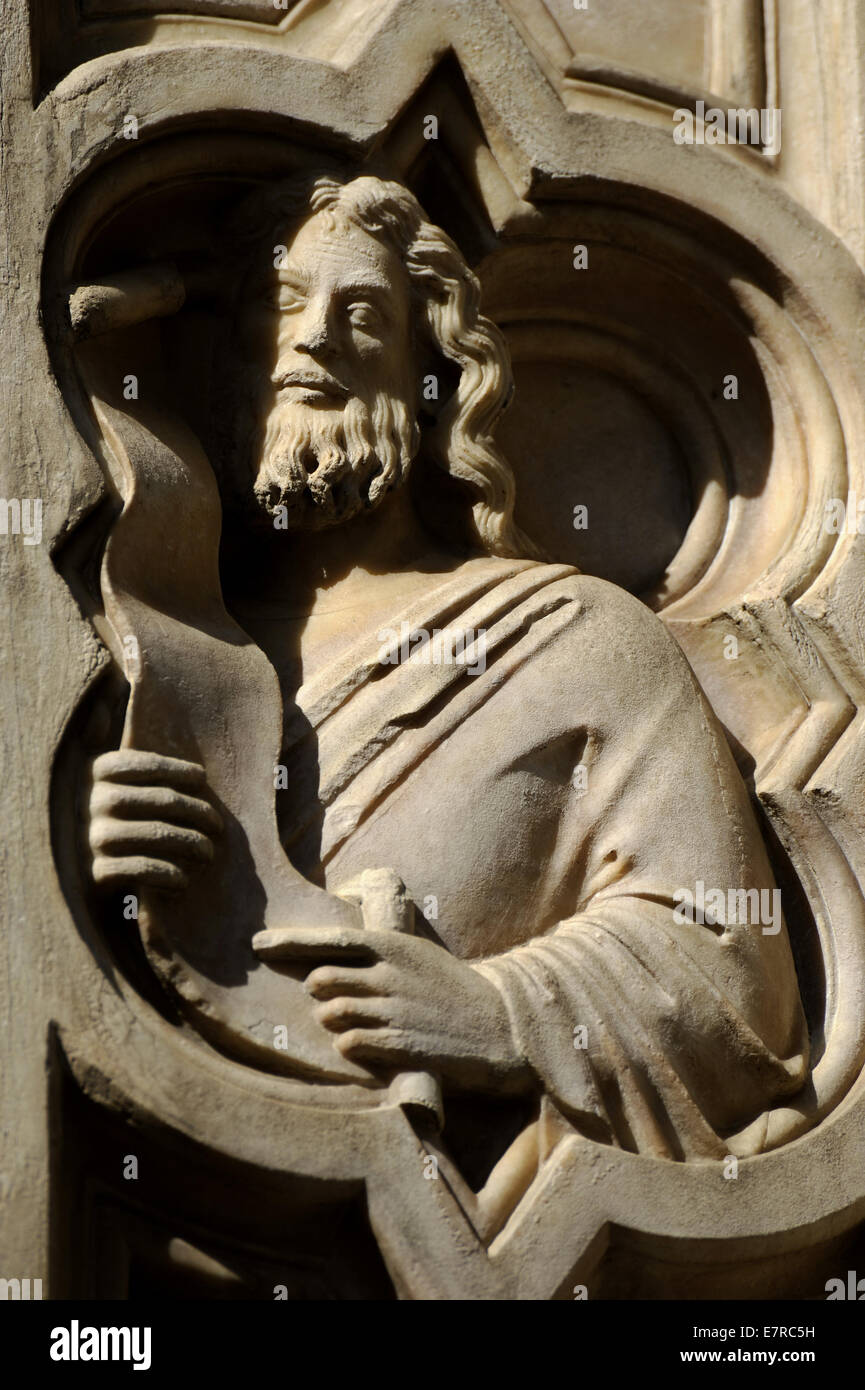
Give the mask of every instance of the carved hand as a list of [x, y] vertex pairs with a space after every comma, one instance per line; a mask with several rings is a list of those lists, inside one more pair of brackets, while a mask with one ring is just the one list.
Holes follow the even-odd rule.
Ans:
[[96, 884], [114, 886], [135, 882], [152, 888], [179, 889], [187, 886], [191, 871], [214, 857], [214, 838], [222, 829], [222, 820], [210, 800], [204, 769], [198, 764], [156, 754], [126, 748], [99, 756], [93, 764], [89, 812], [89, 842], [93, 855], [92, 875]]
[[467, 963], [429, 940], [391, 931], [372, 931], [366, 928], [329, 930], [296, 928], [284, 933], [280, 957], [323, 961], [307, 977], [306, 988], [318, 1002], [316, 1013], [321, 1024], [335, 1034], [334, 1045], [343, 1056], [355, 1061], [407, 1069], [430, 1069], [456, 1089], [520, 1090], [530, 1083], [530, 1074], [514, 1042], [504, 1002], [495, 987]]

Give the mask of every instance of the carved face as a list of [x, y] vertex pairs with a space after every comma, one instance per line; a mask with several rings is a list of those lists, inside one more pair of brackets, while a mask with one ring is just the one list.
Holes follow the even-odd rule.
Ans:
[[255, 289], [243, 317], [244, 353], [256, 366], [257, 417], [262, 421], [254, 492], [260, 504], [291, 528], [331, 526], [378, 502], [404, 475], [419, 443], [415, 417], [417, 381], [411, 326], [411, 298], [407, 270], [388, 247], [335, 211], [316, 214], [282, 242], [288, 248], [276, 267]]

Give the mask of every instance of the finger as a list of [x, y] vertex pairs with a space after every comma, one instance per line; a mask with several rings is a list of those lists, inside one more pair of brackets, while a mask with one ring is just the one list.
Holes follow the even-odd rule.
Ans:
[[383, 1027], [378, 1029], [356, 1028], [342, 1033], [333, 1038], [333, 1045], [342, 1056], [352, 1061], [396, 1065], [412, 1065], [423, 1059], [419, 1048], [413, 1044], [410, 1036], [406, 1031], [394, 1028]]
[[378, 1028], [392, 1024], [389, 1008], [389, 1001], [381, 998], [363, 999], [340, 997], [318, 1006], [314, 1011], [316, 1018], [328, 1030], [337, 1033], [342, 1033], [353, 1028], [369, 1029]]
[[187, 824], [210, 833], [219, 833], [223, 827], [222, 818], [209, 801], [167, 787], [155, 786], [136, 786], [102, 780], [94, 788], [90, 803], [91, 815], [126, 816], [143, 820], [161, 820]]
[[157, 858], [173, 859], [176, 855], [198, 861], [208, 861], [214, 858], [214, 847], [210, 839], [195, 829], [159, 822], [126, 821], [107, 817], [95, 817], [90, 826], [90, 844], [93, 851], [107, 853], [111, 856], [145, 854]]
[[141, 855], [121, 857], [98, 855], [94, 858], [92, 870], [94, 881], [101, 886], [116, 887], [132, 884], [161, 889], [176, 890], [188, 886], [188, 875], [182, 868], [167, 861]]
[[104, 780], [142, 784], [155, 783], [169, 783], [180, 790], [193, 791], [202, 789], [207, 783], [204, 768], [199, 764], [168, 756], [131, 749], [122, 749], [103, 754], [96, 758], [93, 765], [94, 781]]
[[392, 973], [381, 963], [358, 968], [335, 965], [320, 966], [311, 972], [305, 980], [305, 988], [316, 999], [322, 1001], [346, 995], [370, 997], [387, 994]]
[[364, 928], [340, 927], [291, 927], [270, 928], [253, 936], [253, 947], [263, 959], [310, 961], [342, 960], [346, 959], [373, 960], [378, 956]]

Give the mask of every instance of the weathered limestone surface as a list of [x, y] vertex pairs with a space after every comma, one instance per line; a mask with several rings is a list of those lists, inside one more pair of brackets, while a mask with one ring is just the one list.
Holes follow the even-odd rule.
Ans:
[[775, 5], [769, 0], [588, 0], [329, 0], [323, 3], [2, 0], [3, 421], [4, 793], [0, 1278], [41, 1278], [50, 1297], [393, 1298], [821, 1297], [864, 1250], [865, 822], [861, 808], [865, 495], [862, 0]]

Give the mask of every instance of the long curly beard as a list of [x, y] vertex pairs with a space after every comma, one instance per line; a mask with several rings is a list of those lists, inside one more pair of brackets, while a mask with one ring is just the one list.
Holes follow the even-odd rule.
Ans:
[[264, 429], [254, 490], [256, 502], [286, 530], [321, 529], [341, 523], [364, 509], [373, 508], [406, 474], [419, 446], [419, 429], [404, 401], [386, 392], [377, 393], [372, 408], [352, 397], [341, 410], [325, 410], [299, 402], [278, 403], [268, 415]]

